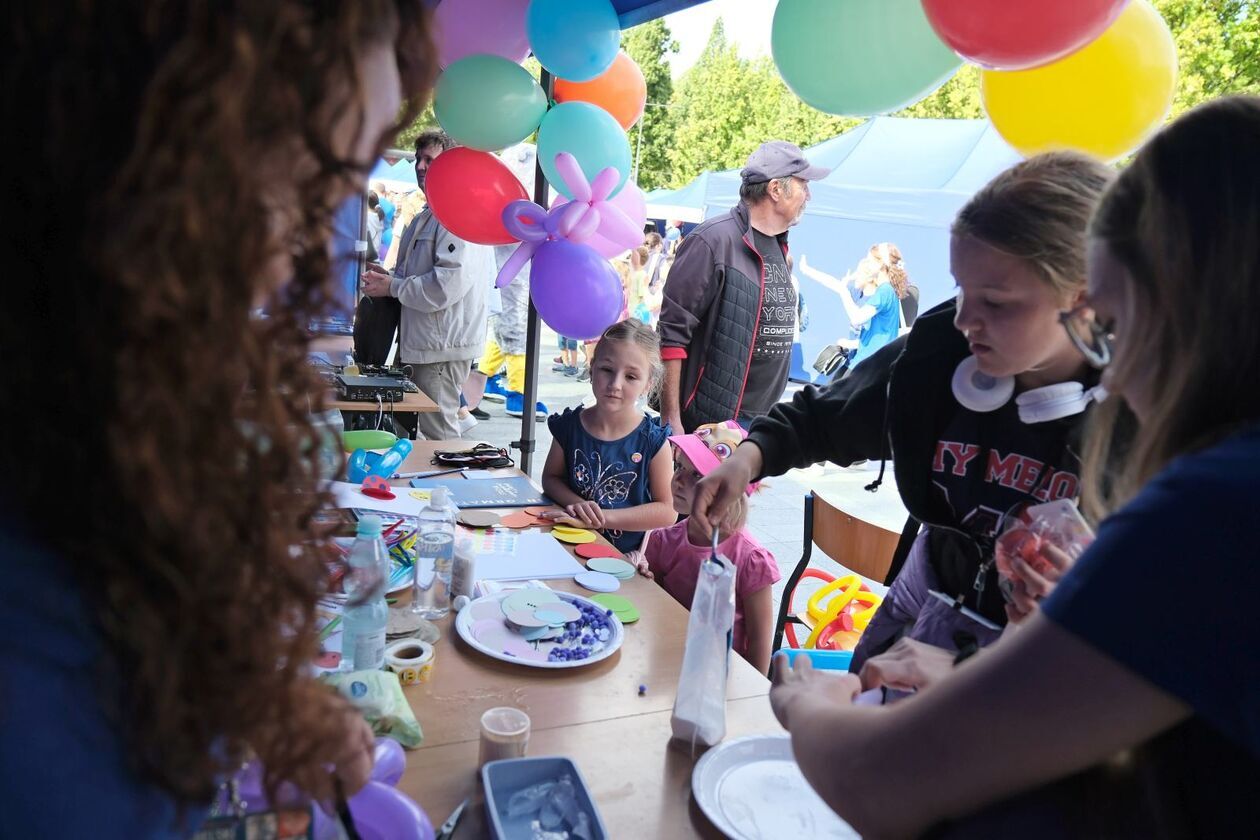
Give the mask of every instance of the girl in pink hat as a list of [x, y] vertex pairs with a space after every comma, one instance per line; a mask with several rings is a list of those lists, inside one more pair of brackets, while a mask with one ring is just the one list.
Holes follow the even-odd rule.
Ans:
[[[719, 552], [734, 563], [736, 570], [736, 598], [732, 648], [763, 674], [769, 667], [774, 621], [771, 585], [781, 578], [774, 556], [754, 539], [746, 527], [748, 504], [746, 495], [733, 504], [719, 531]], [[680, 603], [690, 609], [701, 564], [711, 555], [711, 544], [695, 545], [688, 537], [686, 519], [673, 525], [650, 533], [641, 551], [630, 552], [629, 558], [645, 576], [656, 581]], [[745, 431], [733, 420], [722, 424], [702, 424], [693, 434], [672, 436], [668, 439], [673, 446], [674, 471], [671, 487], [675, 511], [684, 514], [689, 513], [695, 484], [728, 457], [745, 437]], [[748, 485], [748, 495], [756, 488]]]

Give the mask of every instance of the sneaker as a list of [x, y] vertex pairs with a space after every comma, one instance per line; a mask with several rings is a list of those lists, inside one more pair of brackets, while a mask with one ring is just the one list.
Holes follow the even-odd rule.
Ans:
[[579, 375], [579, 369], [574, 366], [565, 366], [563, 369], [563, 375], [571, 377]]
[[504, 402], [509, 392], [508, 392], [503, 383], [503, 379], [500, 373], [488, 379], [484, 391], [483, 399], [492, 402]]
[[577, 381], [582, 382], [591, 382], [591, 375], [589, 367], [583, 367], [577, 377]]
[[558, 362], [560, 363], [553, 364], [551, 368], [553, 372], [561, 372], [565, 371], [567, 366], [562, 363], [564, 362]]
[[553, 358], [553, 363], [563, 366], [563, 356], [558, 356]]
[[470, 413], [459, 417], [457, 421], [457, 426], [461, 436], [466, 434], [479, 424], [476, 417]]
[[[506, 414], [512, 417], [519, 418], [523, 416], [524, 395], [517, 392], [509, 392], [506, 401], [505, 410]], [[535, 404], [535, 415], [536, 421], [540, 422], [544, 420], [549, 416], [549, 412], [545, 404], [540, 401]]]
[[470, 410], [470, 415], [478, 420], [486, 420], [490, 419], [491, 415], [478, 407]]

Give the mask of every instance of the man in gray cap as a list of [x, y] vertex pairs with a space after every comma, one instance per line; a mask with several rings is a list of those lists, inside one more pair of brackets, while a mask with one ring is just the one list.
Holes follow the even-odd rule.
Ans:
[[693, 431], [699, 425], [735, 419], [745, 426], [780, 400], [787, 381], [797, 314], [797, 300], [787, 264], [787, 229], [798, 222], [810, 197], [809, 182], [824, 178], [831, 170], [811, 165], [797, 145], [777, 140], [764, 143], [750, 156], [741, 174], [740, 203], [727, 214], [704, 222], [683, 240], [666, 281], [659, 328], [666, 371], [660, 397], [661, 416], [677, 433]]

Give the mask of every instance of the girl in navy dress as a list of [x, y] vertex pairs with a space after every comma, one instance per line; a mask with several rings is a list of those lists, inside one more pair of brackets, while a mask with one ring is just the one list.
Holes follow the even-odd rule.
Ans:
[[594, 348], [590, 367], [595, 406], [569, 409], [548, 419], [553, 441], [544, 467], [543, 486], [546, 494], [563, 509], [550, 517], [560, 522], [598, 530], [623, 553], [638, 548], [647, 530], [669, 526], [675, 522], [670, 485], [673, 470], [670, 450], [666, 443], [670, 430], [645, 412], [641, 403], [661, 381], [663, 371], [658, 334], [640, 321], [631, 318], [608, 327]]

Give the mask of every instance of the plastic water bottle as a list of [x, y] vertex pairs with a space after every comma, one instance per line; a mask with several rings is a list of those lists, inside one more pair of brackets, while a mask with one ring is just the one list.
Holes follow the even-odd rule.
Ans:
[[330, 481], [336, 478], [343, 465], [345, 458], [342, 436], [345, 430], [343, 416], [339, 410], [328, 410], [321, 413], [311, 414], [312, 425], [318, 437], [319, 473], [321, 481]]
[[420, 512], [419, 537], [415, 546], [417, 557], [411, 611], [427, 619], [446, 617], [450, 608], [450, 588], [455, 545], [455, 508], [449, 501], [447, 488], [438, 486], [432, 489], [429, 505]]
[[381, 534], [380, 517], [365, 514], [359, 519], [356, 539], [350, 551], [348, 561], [350, 566], [344, 585], [347, 596], [347, 606], [344, 613], [342, 663], [349, 663], [352, 670], [372, 670], [384, 667], [388, 607], [385, 600], [389, 570], [388, 552]]

